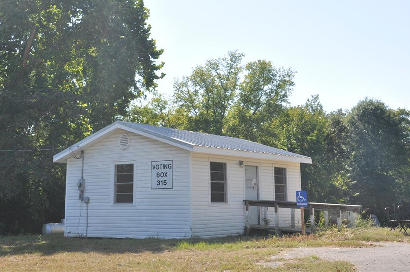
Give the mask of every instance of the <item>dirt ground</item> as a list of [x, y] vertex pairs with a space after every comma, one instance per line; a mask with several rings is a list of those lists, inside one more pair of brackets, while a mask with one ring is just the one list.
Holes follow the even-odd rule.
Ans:
[[410, 271], [410, 243], [390, 242], [381, 242], [379, 243], [371, 243], [371, 247], [355, 248], [336, 248], [332, 247], [304, 248], [297, 248], [282, 252], [278, 255], [272, 257], [272, 262], [266, 263], [264, 264], [275, 267], [291, 261], [296, 258], [302, 258], [311, 256], [315, 256], [325, 260], [338, 261], [346, 261], [352, 263], [360, 271], [370, 271], [374, 272], [379, 271], [403, 271], [407, 272]]

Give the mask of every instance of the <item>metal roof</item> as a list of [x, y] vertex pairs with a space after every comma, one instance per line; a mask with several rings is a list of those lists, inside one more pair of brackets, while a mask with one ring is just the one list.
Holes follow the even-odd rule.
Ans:
[[215, 135], [206, 133], [175, 129], [166, 127], [160, 127], [144, 124], [125, 122], [120, 122], [123, 124], [132, 128], [142, 130], [176, 140], [196, 146], [216, 148], [249, 152], [263, 153], [296, 157], [301, 158], [309, 158], [306, 156], [265, 145], [243, 139], [225, 136]]
[[183, 148], [190, 151], [196, 152], [225, 155], [236, 156], [251, 157], [292, 161], [306, 163], [311, 163], [311, 158], [306, 156], [243, 139], [184, 130], [127, 122], [118, 121], [108, 126], [93, 134], [54, 156], [54, 162], [62, 162], [69, 154], [77, 151], [109, 132], [115, 129], [124, 129], [145, 136], [153, 138], [160, 141]]

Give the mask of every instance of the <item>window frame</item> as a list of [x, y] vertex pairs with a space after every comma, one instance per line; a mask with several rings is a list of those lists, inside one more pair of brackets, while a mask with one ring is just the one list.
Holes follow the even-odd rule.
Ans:
[[[209, 203], [212, 205], [220, 205], [227, 204], [228, 202], [228, 164], [226, 161], [214, 160], [209, 160]], [[220, 163], [224, 165], [224, 176], [225, 180], [223, 181], [212, 181], [212, 177], [211, 172], [212, 174], [211, 168], [211, 164], [213, 163]], [[224, 185], [224, 201], [212, 201], [212, 183], [223, 183]]]
[[[134, 162], [126, 161], [120, 161], [118, 162], [114, 162], [113, 189], [113, 204], [118, 205], [132, 205], [134, 204], [135, 188], [135, 164]], [[132, 165], [132, 182], [124, 183], [118, 183], [121, 184], [132, 184], [132, 197], [132, 201], [130, 202], [119, 202], [117, 201], [117, 165]], [[118, 193], [119, 194], [131, 194], [131, 193]]]
[[[287, 174], [287, 169], [286, 167], [278, 166], [274, 166], [274, 187], [274, 197], [275, 201], [288, 201], [287, 189], [288, 185]], [[284, 170], [284, 184], [277, 184], [277, 176], [279, 176], [280, 175], [276, 175], [275, 170], [277, 168], [279, 168]], [[282, 200], [278, 200], [277, 197], [277, 193], [276, 186], [283, 186], [284, 189], [283, 190], [284, 199]], [[280, 194], [282, 194], [281, 192]]]

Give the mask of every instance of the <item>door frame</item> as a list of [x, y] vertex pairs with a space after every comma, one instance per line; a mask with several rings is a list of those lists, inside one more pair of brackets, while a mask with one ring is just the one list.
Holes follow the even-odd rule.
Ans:
[[[246, 166], [256, 167], [256, 175], [257, 193], [257, 200], [260, 200], [260, 196], [259, 171], [259, 167], [258, 165], [250, 164], [244, 164], [244, 185], [245, 193], [244, 191], [245, 197], [243, 198], [246, 198]], [[259, 206], [257, 206], [258, 222], [259, 226], [261, 223], [261, 211]]]

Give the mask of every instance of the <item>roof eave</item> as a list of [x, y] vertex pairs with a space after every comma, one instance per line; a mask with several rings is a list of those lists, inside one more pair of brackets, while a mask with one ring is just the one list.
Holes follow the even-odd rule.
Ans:
[[142, 130], [130, 127], [125, 125], [122, 122], [118, 121], [102, 129], [80, 141], [57, 154], [53, 156], [53, 163], [66, 163], [67, 159], [74, 153], [84, 149], [87, 146], [91, 144], [105, 135], [117, 129], [121, 129], [127, 131], [147, 137], [165, 143], [169, 144], [173, 146], [181, 148], [188, 151], [193, 151], [193, 145], [171, 138], [167, 137], [162, 137], [156, 134], [147, 132], [146, 130]]
[[221, 148], [203, 147], [196, 146], [193, 148], [193, 152], [208, 154], [220, 155], [225, 156], [240, 157], [260, 159], [273, 160], [300, 163], [312, 164], [312, 160], [310, 157], [302, 156], [290, 156], [278, 154], [265, 153], [236, 150], [226, 149]]
[[53, 156], [53, 162], [56, 163], [66, 163], [67, 159], [75, 152], [77, 152], [84, 148], [86, 146], [100, 138], [113, 130], [117, 128], [118, 124], [119, 123], [115, 122], [114, 123], [103, 128], [87, 137], [80, 141], [74, 144], [62, 151], [58, 153]]

